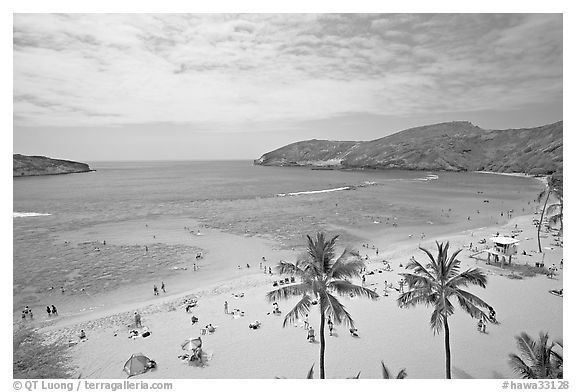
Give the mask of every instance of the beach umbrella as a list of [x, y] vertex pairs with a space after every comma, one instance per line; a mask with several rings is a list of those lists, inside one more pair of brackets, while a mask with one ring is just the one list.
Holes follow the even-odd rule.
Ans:
[[202, 341], [200, 337], [196, 338], [189, 338], [184, 341], [181, 345], [182, 349], [186, 351], [192, 351], [198, 348], [201, 348], [202, 344]]
[[129, 360], [125, 363], [124, 367], [124, 371], [128, 374], [129, 377], [136, 375], [141, 374], [147, 371], [147, 367], [146, 366], [149, 360], [150, 359], [141, 353], [137, 353], [132, 355]]

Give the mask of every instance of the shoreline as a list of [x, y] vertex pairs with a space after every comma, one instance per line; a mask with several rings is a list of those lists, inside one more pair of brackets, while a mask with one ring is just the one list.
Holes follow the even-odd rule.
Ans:
[[[259, 285], [269, 283], [278, 278], [276, 274], [271, 276], [262, 274], [259, 268], [258, 272], [240, 276], [230, 273], [226, 273], [212, 279], [204, 280], [195, 288], [168, 293], [156, 298], [127, 302], [105, 309], [91, 309], [87, 312], [81, 311], [71, 315], [63, 316], [57, 321], [53, 319], [47, 319], [48, 325], [39, 329], [53, 330], [101, 320], [147, 308], [163, 308], [172, 303], [179, 302], [188, 297], [197, 297], [223, 289], [227, 291], [233, 290], [236, 286], [240, 287], [247, 282]], [[475, 242], [482, 237], [490, 237], [495, 232], [505, 232], [511, 230], [510, 225], [519, 220], [527, 222], [532, 220], [532, 215], [522, 215], [511, 219], [505, 224], [446, 232], [423, 240], [418, 237], [395, 241], [395, 245], [387, 248], [386, 246], [378, 247], [378, 255], [368, 255], [367, 265], [380, 262], [384, 260], [397, 260], [402, 257], [408, 259], [407, 253], [420, 253], [419, 247], [431, 249], [436, 241], [444, 242], [449, 240], [453, 251], [458, 247], [465, 249], [464, 245], [473, 237]], [[382, 243], [389, 240], [378, 235], [366, 240], [375, 244]], [[369, 251], [373, 254], [373, 249], [365, 249], [359, 241], [353, 248], [361, 253]], [[293, 251], [289, 259], [294, 258], [298, 252]], [[277, 263], [272, 264], [268, 263], [264, 267], [274, 267]], [[266, 238], [256, 236], [258, 240], [266, 241]], [[485, 233], [493, 232], [489, 235]]]

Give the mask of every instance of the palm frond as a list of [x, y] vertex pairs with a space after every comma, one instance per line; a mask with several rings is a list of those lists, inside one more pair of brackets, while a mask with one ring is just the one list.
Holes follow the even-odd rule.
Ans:
[[284, 261], [280, 261], [275, 268], [276, 272], [282, 275], [286, 275], [287, 274], [292, 275], [296, 275], [300, 277], [301, 277], [307, 274], [306, 273], [296, 262], [296, 264]]
[[311, 299], [309, 295], [305, 294], [302, 298], [294, 307], [294, 308], [287, 313], [284, 319], [283, 326], [284, 327], [289, 323], [293, 323], [297, 320], [304, 317], [309, 311], [311, 304]]
[[455, 288], [459, 286], [465, 286], [472, 285], [479, 286], [485, 289], [487, 282], [487, 278], [485, 274], [478, 268], [474, 268], [465, 271], [449, 279], [446, 285]]
[[359, 371], [356, 375], [352, 377], [348, 377], [347, 379], [359, 379], [360, 377], [361, 372]]
[[[417, 260], [413, 257], [408, 261], [406, 265], [406, 269], [414, 271], [414, 275], [419, 275], [424, 276], [434, 281], [435, 277], [429, 269], [424, 266]], [[423, 250], [430, 256], [428, 257], [432, 256], [427, 250]], [[421, 250], [424, 248], [420, 248]]]
[[425, 288], [420, 288], [418, 289], [413, 289], [405, 292], [400, 295], [397, 300], [397, 303], [399, 307], [415, 306], [419, 304], [423, 304], [429, 306], [435, 304], [437, 300], [437, 293]]
[[[436, 270], [436, 264], [437, 266], [436, 259], [431, 253], [431, 252], [426, 249], [422, 247], [419, 247], [419, 249], [425, 253], [431, 261], [430, 265], [431, 265], [433, 270]], [[441, 253], [441, 248], [437, 241], [436, 243], [438, 247], [439, 253]], [[421, 267], [421, 268], [427, 272], [429, 272], [427, 268]], [[411, 261], [417, 263], [416, 259], [412, 258]]]
[[382, 373], [382, 378], [385, 379], [390, 379], [390, 372], [389, 370], [383, 361], [381, 361]]
[[441, 309], [436, 308], [432, 313], [430, 320], [430, 327], [432, 330], [434, 334], [438, 334], [442, 331], [444, 327], [443, 322], [445, 317], [440, 310]]
[[309, 379], [313, 379], [314, 373], [314, 363], [308, 372], [307, 377], [305, 378]]
[[374, 300], [378, 298], [378, 294], [374, 291], [351, 283], [351, 282], [344, 280], [338, 280], [336, 281], [332, 281], [328, 284], [328, 288], [335, 290], [339, 295], [349, 295], [351, 294], [362, 297], [367, 297]]
[[519, 336], [516, 336], [517, 346], [520, 351], [522, 356], [532, 362], [536, 361], [536, 343], [526, 332], [522, 332]]
[[531, 367], [526, 364], [518, 355], [514, 354], [509, 354], [509, 363], [515, 373], [519, 374], [522, 378], [527, 379], [532, 379], [539, 378], [534, 373], [531, 368]]
[[299, 283], [297, 284], [286, 285], [274, 290], [269, 292], [266, 296], [269, 302], [275, 302], [280, 300], [284, 300], [294, 296], [298, 296], [303, 295], [310, 292], [310, 285], [305, 283]]
[[354, 328], [354, 322], [351, 316], [347, 311], [343, 305], [339, 302], [337, 298], [326, 292], [325, 295], [321, 297], [321, 301], [324, 307], [327, 316], [329, 316], [333, 318], [335, 324], [343, 324], [349, 326], [350, 328]]
[[[391, 373], [385, 364], [384, 361], [381, 361], [382, 374], [382, 378], [385, 379], [391, 379]], [[408, 376], [407, 375], [405, 368], [404, 368], [400, 370], [395, 378], [398, 379], [404, 379]]]
[[415, 274], [403, 273], [399, 275], [401, 275], [404, 279], [409, 289], [416, 288], [429, 288], [431, 291], [434, 286], [436, 279], [432, 276], [428, 274]]
[[468, 292], [458, 288], [455, 292], [455, 295], [462, 309], [472, 317], [476, 319], [481, 319], [485, 321], [489, 319], [488, 315], [480, 308], [487, 308], [490, 306], [478, 297]]
[[[457, 258], [457, 257], [462, 250], [463, 249], [459, 249], [452, 254], [450, 258], [446, 264], [446, 270], [444, 275], [449, 278], [458, 274], [460, 263], [460, 262]], [[446, 253], [448, 250], [448, 243], [446, 247]]]
[[358, 277], [361, 275], [360, 271], [365, 267], [365, 263], [359, 259], [354, 259], [352, 260], [337, 260], [332, 266], [329, 273], [329, 277], [336, 279], [348, 279]]

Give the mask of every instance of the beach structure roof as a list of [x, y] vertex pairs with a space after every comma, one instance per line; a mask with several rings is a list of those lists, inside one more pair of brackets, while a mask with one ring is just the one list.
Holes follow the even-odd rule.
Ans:
[[140, 374], [144, 373], [148, 370], [146, 366], [150, 359], [141, 353], [136, 353], [131, 356], [129, 360], [125, 363], [124, 367], [124, 371], [128, 374], [129, 377]]
[[497, 237], [493, 237], [489, 239], [496, 244], [505, 245], [516, 244], [520, 242], [519, 240], [511, 237], [499, 236]]

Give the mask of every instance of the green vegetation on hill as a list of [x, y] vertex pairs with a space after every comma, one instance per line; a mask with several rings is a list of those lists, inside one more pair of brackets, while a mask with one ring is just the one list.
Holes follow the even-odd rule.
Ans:
[[262, 165], [283, 166], [300, 166], [354, 168], [466, 171], [520, 172], [537, 175], [551, 174], [562, 170], [563, 121], [535, 128], [500, 130], [485, 130], [474, 125], [469, 122], [459, 121], [431, 125], [408, 129], [376, 140], [358, 142], [344, 141], [311, 140], [294, 143], [265, 154], [253, 163]]
[[15, 326], [13, 338], [13, 377], [17, 379], [43, 379], [70, 378], [75, 371], [71, 363], [68, 348], [63, 342], [45, 342], [45, 336], [39, 332], [28, 327], [23, 327]]
[[27, 156], [19, 154], [13, 154], [13, 177], [51, 175], [88, 172], [92, 171], [87, 164], [72, 161], [53, 159], [42, 156]]

